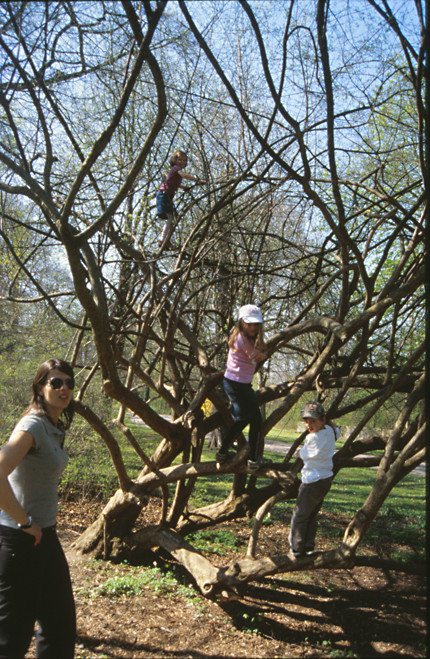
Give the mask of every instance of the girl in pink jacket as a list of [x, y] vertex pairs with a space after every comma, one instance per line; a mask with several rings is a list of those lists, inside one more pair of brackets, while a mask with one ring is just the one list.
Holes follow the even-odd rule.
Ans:
[[248, 463], [248, 467], [252, 472], [271, 464], [270, 460], [261, 457], [261, 435], [262, 421], [257, 399], [251, 383], [256, 369], [257, 362], [265, 359], [265, 346], [263, 337], [262, 316], [260, 309], [256, 305], [248, 304], [239, 309], [239, 319], [230, 336], [228, 344], [229, 350], [223, 382], [223, 387], [231, 404], [231, 412], [234, 422], [222, 440], [221, 447], [216, 456], [217, 462], [222, 464], [235, 455], [227, 451], [236, 436], [249, 424], [249, 443], [250, 451]]

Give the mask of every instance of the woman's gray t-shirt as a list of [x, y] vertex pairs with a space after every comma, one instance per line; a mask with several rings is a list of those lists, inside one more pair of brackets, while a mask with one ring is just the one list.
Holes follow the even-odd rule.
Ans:
[[[34, 440], [34, 445], [15, 469], [9, 474], [9, 481], [17, 499], [29, 516], [43, 528], [53, 526], [56, 522], [58, 503], [58, 487], [60, 478], [68, 462], [68, 457], [63, 447], [64, 439], [64, 431], [55, 427], [46, 415], [35, 411], [27, 414], [16, 425], [14, 432], [18, 430], [30, 433]], [[0, 511], [0, 524], [18, 529], [17, 523], [3, 511]]]

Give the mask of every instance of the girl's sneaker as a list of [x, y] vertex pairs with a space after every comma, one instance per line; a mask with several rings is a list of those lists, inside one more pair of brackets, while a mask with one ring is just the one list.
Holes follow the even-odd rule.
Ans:
[[265, 458], [262, 457], [255, 461], [251, 460], [248, 460], [247, 465], [249, 470], [252, 471], [256, 471], [262, 468], [264, 468], [268, 467], [272, 464], [272, 460]]
[[228, 451], [225, 453], [218, 451], [216, 454], [216, 462], [220, 464], [222, 464], [234, 458], [236, 454]]

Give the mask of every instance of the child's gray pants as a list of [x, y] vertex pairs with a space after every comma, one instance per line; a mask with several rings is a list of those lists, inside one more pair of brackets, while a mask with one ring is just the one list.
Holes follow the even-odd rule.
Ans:
[[315, 546], [315, 539], [317, 527], [317, 516], [323, 502], [324, 498], [330, 489], [332, 481], [332, 477], [330, 477], [307, 484], [303, 483], [300, 485], [298, 494], [293, 511], [291, 523], [290, 540], [291, 551], [295, 554], [302, 554], [309, 551], [313, 551]]

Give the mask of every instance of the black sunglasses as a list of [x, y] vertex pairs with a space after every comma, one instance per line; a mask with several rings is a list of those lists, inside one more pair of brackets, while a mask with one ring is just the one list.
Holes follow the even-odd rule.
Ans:
[[59, 389], [64, 385], [65, 385], [70, 389], [68, 390], [73, 390], [75, 385], [74, 379], [72, 378], [67, 378], [63, 380], [62, 378], [58, 377], [54, 377], [48, 380], [47, 381], [47, 385], [48, 384], [54, 389]]

